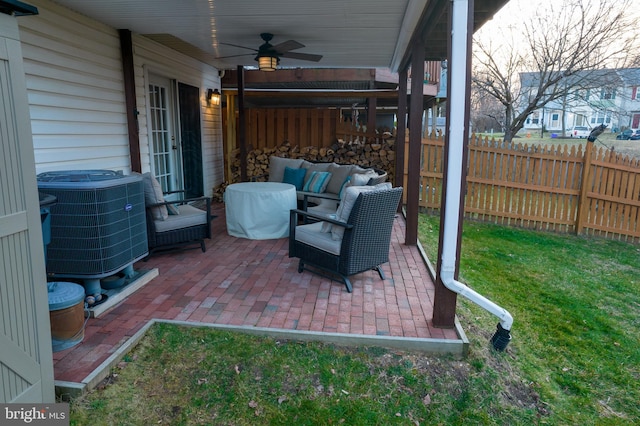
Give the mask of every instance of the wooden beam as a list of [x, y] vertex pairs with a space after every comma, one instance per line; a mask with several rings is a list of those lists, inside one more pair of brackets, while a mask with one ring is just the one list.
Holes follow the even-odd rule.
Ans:
[[406, 227], [405, 244], [410, 245], [417, 245], [417, 239], [419, 204], [420, 168], [422, 137], [422, 120], [424, 108], [423, 92], [424, 58], [424, 46], [421, 40], [414, 40], [411, 47], [412, 51], [411, 64], [411, 93], [416, 94], [420, 94], [422, 96], [411, 96], [409, 110], [409, 140], [407, 188], [405, 190], [407, 195], [406, 210]]
[[[398, 91], [394, 89], [355, 90], [312, 89], [250, 89], [244, 88], [244, 96], [249, 97], [278, 97], [307, 98], [311, 97], [328, 98], [360, 97], [371, 98], [371, 97], [387, 99], [395, 99], [398, 95]], [[226, 94], [237, 94], [239, 89], [230, 89], [226, 88], [222, 90]]]
[[237, 147], [237, 143], [238, 139], [237, 135], [236, 104], [237, 96], [226, 96], [226, 101], [224, 110], [225, 112], [225, 123], [226, 127], [225, 137], [223, 141], [225, 156], [225, 161], [226, 165], [225, 170], [225, 180], [230, 183], [233, 175], [232, 170], [232, 163], [234, 158], [233, 153]]
[[[311, 81], [316, 82], [355, 81], [370, 81], [372, 73], [377, 82], [393, 82], [393, 74], [385, 70], [381, 70], [368, 68], [296, 68], [294, 69], [279, 69], [275, 72], [265, 72], [257, 70], [245, 70], [244, 82], [246, 86], [269, 83], [283, 83]], [[223, 89], [228, 86], [232, 87], [237, 86], [237, 72], [228, 70], [222, 80]]]
[[[396, 155], [395, 170], [395, 186], [404, 186], [405, 143], [407, 122], [406, 123], [407, 105], [407, 79], [408, 73], [406, 68], [400, 71], [399, 76], [397, 123], [396, 141], [395, 148]], [[397, 209], [402, 210], [402, 202]], [[406, 198], [406, 187], [404, 196]]]
[[376, 119], [377, 103], [377, 97], [370, 97], [367, 101], [367, 131], [371, 132], [375, 131], [377, 127]]
[[131, 171], [141, 173], [141, 166], [139, 132], [139, 127], [137, 117], [139, 113], [136, 106], [136, 100], [135, 79], [133, 55], [132, 38], [131, 31], [124, 29], [119, 30], [123, 72], [126, 112]]
[[240, 174], [242, 183], [247, 181], [247, 158], [246, 129], [246, 114], [244, 106], [245, 101], [244, 90], [244, 69], [242, 66], [238, 66], [238, 108], [239, 118], [238, 139], [238, 143], [240, 151]]

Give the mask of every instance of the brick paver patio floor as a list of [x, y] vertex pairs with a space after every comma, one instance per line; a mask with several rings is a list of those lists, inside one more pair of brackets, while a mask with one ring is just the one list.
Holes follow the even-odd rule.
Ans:
[[390, 252], [390, 262], [382, 266], [387, 279], [382, 281], [375, 270], [352, 276], [353, 293], [348, 293], [343, 284], [308, 272], [297, 273], [297, 259], [288, 258], [288, 242], [286, 238], [275, 240], [250, 240], [231, 237], [226, 232], [223, 203], [213, 203], [213, 238], [207, 242], [207, 251], [203, 254], [199, 249], [170, 252], [153, 256], [148, 262], [139, 262], [134, 265], [136, 270], [157, 268], [160, 274], [108, 312], [87, 321], [83, 341], [71, 348], [54, 353], [55, 380], [80, 382], [141, 328], [152, 318], [217, 324], [350, 334], [422, 338], [459, 339], [455, 329], [434, 328], [431, 323], [434, 286], [417, 248], [404, 245], [405, 222], [401, 214], [395, 219]]

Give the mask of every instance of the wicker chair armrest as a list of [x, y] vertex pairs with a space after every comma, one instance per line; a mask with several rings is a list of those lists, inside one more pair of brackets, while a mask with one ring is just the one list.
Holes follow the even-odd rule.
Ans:
[[354, 225], [349, 223], [329, 218], [323, 215], [305, 211], [297, 209], [290, 210], [290, 215], [291, 223], [297, 224], [297, 217], [301, 216], [305, 218], [309, 217], [317, 220], [318, 221], [322, 221], [344, 227], [346, 229], [351, 229]]
[[147, 204], [146, 206], [147, 208], [158, 207], [165, 205], [178, 204], [185, 204], [190, 202], [201, 201], [206, 201], [207, 205], [211, 204], [210, 203], [210, 197], [194, 197], [196, 198], [180, 199], [179, 199], [171, 201], [166, 201], [161, 203]]
[[173, 190], [171, 191], [163, 192], [163, 195], [168, 195], [178, 193], [184, 193], [187, 191], [185, 190]]
[[340, 201], [340, 198], [338, 194], [328, 193], [317, 193], [313, 192], [297, 191], [297, 193], [304, 196], [305, 198], [310, 197], [326, 199], [338, 201]]
[[[304, 195], [303, 196], [302, 210], [306, 212], [308, 208], [309, 197], [311, 197], [323, 199], [327, 199], [336, 201], [340, 201], [339, 195], [331, 193], [317, 193], [301, 191], [297, 191], [297, 195], [298, 194]], [[309, 218], [305, 217], [305, 222], [306, 224]]]

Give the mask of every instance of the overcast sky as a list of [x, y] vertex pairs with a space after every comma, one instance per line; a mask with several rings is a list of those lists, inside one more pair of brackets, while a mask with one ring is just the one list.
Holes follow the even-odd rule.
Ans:
[[[492, 40], [494, 47], [505, 42], [509, 44], [514, 43], [516, 44], [523, 39], [522, 32], [518, 29], [523, 26], [523, 23], [531, 19], [537, 9], [543, 16], [547, 13], [553, 14], [552, 10], [559, 11], [566, 2], [562, 0], [510, 0], [494, 17], [475, 33], [474, 38], [486, 45]], [[640, 22], [640, 0], [630, 0], [631, 7], [623, 12], [636, 22]], [[586, 3], [590, 5], [594, 11], [601, 0], [585, 0]], [[636, 25], [636, 31], [640, 31], [640, 25]]]

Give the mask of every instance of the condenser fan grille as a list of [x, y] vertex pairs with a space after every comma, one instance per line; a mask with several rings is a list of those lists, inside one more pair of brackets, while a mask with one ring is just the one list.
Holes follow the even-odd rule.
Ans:
[[70, 172], [68, 178], [57, 176], [51, 179], [43, 175], [38, 176], [39, 191], [56, 197], [58, 201], [50, 208], [51, 220], [51, 241], [47, 247], [47, 272], [56, 276], [84, 278], [101, 278], [114, 274], [148, 254], [144, 192], [142, 179], [137, 176], [121, 176], [114, 172], [111, 179], [77, 181], [79, 174]]

